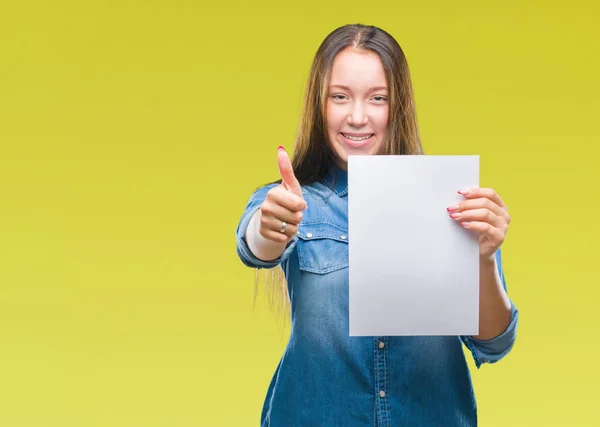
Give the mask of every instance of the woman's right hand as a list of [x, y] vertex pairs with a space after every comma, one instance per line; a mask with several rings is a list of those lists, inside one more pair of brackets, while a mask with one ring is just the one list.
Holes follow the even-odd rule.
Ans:
[[294, 174], [290, 159], [284, 148], [280, 146], [278, 149], [278, 164], [279, 170], [283, 183], [268, 192], [265, 200], [260, 208], [260, 218], [259, 233], [266, 239], [279, 243], [288, 243], [296, 234], [298, 230], [298, 225], [301, 221], [303, 216], [302, 211], [308, 208], [302, 194], [301, 186]]

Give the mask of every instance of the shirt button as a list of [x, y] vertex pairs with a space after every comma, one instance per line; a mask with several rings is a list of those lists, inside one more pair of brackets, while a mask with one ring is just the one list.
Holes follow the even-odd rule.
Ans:
[[383, 349], [385, 347], [385, 343], [382, 341], [380, 341], [378, 346], [379, 346], [380, 349]]
[[312, 238], [313, 236], [313, 234], [311, 233], [307, 233], [306, 236], [308, 238]]
[[384, 398], [386, 394], [385, 391], [382, 390], [379, 392], [379, 396], [382, 398]]
[[339, 237], [343, 240], [346, 240], [347, 238], [347, 236], [346, 235], [342, 235]]

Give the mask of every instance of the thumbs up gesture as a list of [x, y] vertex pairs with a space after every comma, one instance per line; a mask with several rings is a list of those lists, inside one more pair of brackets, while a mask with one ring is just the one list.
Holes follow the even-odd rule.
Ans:
[[278, 149], [278, 164], [279, 170], [283, 183], [268, 192], [265, 200], [260, 208], [261, 214], [259, 230], [260, 235], [269, 240], [279, 243], [287, 243], [295, 236], [298, 230], [298, 225], [301, 221], [303, 216], [302, 211], [306, 209], [307, 205], [302, 195], [301, 186], [294, 174], [290, 159], [284, 148], [280, 146]]

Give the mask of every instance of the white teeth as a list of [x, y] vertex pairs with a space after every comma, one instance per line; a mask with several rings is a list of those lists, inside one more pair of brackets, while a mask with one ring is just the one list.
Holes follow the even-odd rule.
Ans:
[[344, 137], [351, 140], [356, 141], [362, 141], [367, 139], [371, 137], [373, 135], [368, 135], [361, 137], [355, 137], [347, 135], [344, 134]]

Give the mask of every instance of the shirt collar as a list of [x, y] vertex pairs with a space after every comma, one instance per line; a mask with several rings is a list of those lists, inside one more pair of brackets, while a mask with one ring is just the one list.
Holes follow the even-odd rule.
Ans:
[[329, 187], [335, 192], [337, 196], [343, 196], [347, 194], [348, 190], [348, 171], [341, 169], [338, 165], [333, 165], [329, 170], [324, 179], [325, 184]]

